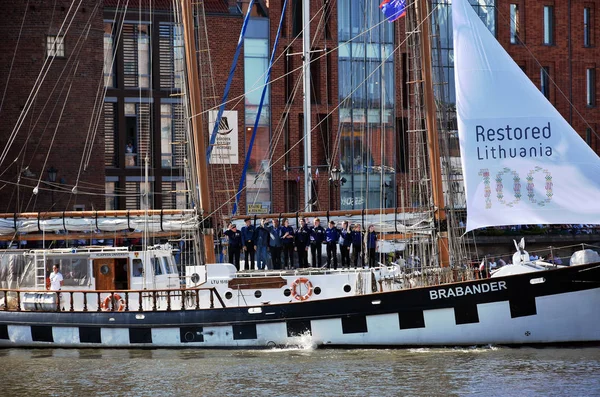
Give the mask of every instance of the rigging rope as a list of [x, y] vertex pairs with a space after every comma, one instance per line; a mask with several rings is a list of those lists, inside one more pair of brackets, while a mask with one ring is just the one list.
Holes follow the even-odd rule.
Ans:
[[242, 45], [248, 23], [255, 0], [250, 0], [250, 2], [246, 15], [244, 19], [237, 46], [232, 63], [224, 91], [222, 103], [219, 108], [218, 114], [215, 120], [213, 131], [210, 137], [209, 143], [206, 154], [206, 162], [209, 163], [210, 157], [219, 127], [220, 122], [223, 114], [229, 91], [237, 65], [239, 55]]
[[[275, 59], [275, 55], [279, 41], [281, 30], [285, 17], [285, 12], [287, 5], [287, 0], [284, 0], [281, 16], [269, 64], [267, 71], [259, 105], [252, 134], [246, 155], [243, 169], [241, 174], [239, 186], [236, 195], [236, 199], [233, 208], [232, 214], [235, 215], [238, 205], [240, 197], [244, 184], [252, 150], [265, 98], [268, 87], [274, 59]], [[214, 128], [218, 128], [217, 122]], [[218, 116], [217, 120], [219, 120]], [[214, 131], [213, 136], [214, 138]]]

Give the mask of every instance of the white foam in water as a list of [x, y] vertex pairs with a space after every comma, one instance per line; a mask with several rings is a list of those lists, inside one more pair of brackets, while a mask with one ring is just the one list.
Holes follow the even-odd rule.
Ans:
[[278, 352], [305, 350], [307, 351], [316, 349], [316, 344], [313, 342], [311, 333], [307, 331], [301, 335], [291, 338], [291, 342], [285, 345], [276, 346], [266, 351], [273, 352], [273, 351]]
[[435, 348], [414, 348], [408, 349], [409, 352], [414, 353], [457, 353], [455, 352], [464, 353], [482, 353], [490, 351], [495, 351], [499, 349], [498, 347], [491, 345], [484, 346], [480, 346], [460, 347], [451, 347], [443, 348], [445, 347]]

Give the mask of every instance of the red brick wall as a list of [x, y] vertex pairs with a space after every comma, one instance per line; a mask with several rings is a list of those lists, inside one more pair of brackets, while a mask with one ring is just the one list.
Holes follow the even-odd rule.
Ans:
[[[551, 83], [550, 100], [565, 119], [570, 122], [576, 131], [585, 139], [587, 126], [585, 119], [595, 129], [600, 115], [598, 106], [590, 107], [586, 106], [586, 68], [596, 68], [596, 61], [600, 56], [600, 50], [597, 46], [600, 22], [597, 2], [580, 0], [562, 1], [554, 1], [550, 0], [534, 2], [519, 0], [498, 0], [498, 40], [518, 64], [526, 67], [527, 74], [536, 86], [540, 87], [540, 66], [550, 66], [550, 76], [557, 86]], [[543, 5], [554, 5], [554, 46], [543, 45]], [[521, 11], [521, 36], [524, 44], [510, 44], [510, 4], [518, 4]], [[584, 47], [583, 8], [589, 6], [592, 10], [592, 25], [591, 47]], [[591, 145], [598, 153], [598, 139], [593, 133]]]
[[[54, 193], [55, 203], [53, 210], [72, 210], [75, 204], [84, 205], [86, 209], [104, 209], [104, 198], [100, 195], [71, 194], [71, 187], [75, 184], [94, 107], [94, 96], [102, 79], [103, 56], [102, 5], [95, 0], [84, 0], [75, 17], [65, 38], [65, 58], [56, 58], [47, 73], [35, 101], [17, 134], [8, 156], [0, 166], [2, 170], [2, 180], [8, 182], [0, 191], [0, 212], [27, 211], [43, 211], [51, 208], [52, 194], [47, 185], [41, 183], [38, 196], [32, 196], [32, 190], [40, 176], [42, 181], [48, 181], [47, 169], [53, 165], [58, 171], [57, 182], [62, 182]], [[0, 43], [0, 92], [6, 93], [0, 112], [0, 147], [4, 149], [46, 59], [46, 34], [56, 34], [72, 2], [66, 0], [48, 1], [32, 0], [27, 3], [23, 2], [9, 2], [3, 5], [0, 33], [4, 39]], [[79, 192], [89, 191], [92, 184], [96, 193], [104, 190], [104, 163], [103, 124], [101, 121], [93, 146], [93, 153], [87, 170], [82, 170], [79, 181]], [[19, 189], [14, 185], [20, 170], [27, 166], [35, 176], [29, 177], [22, 175]], [[59, 116], [70, 87], [70, 93], [59, 125]], [[23, 28], [19, 38], [19, 31], [23, 22]], [[50, 144], [55, 132], [54, 143]], [[89, 34], [83, 34], [89, 27]]]

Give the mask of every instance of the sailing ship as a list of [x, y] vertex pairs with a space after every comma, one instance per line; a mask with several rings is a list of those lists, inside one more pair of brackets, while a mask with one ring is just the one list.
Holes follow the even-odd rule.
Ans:
[[[530, 261], [522, 242], [513, 258], [514, 264], [501, 269], [488, 279], [463, 278], [459, 265], [440, 270], [429, 285], [415, 285], [409, 274], [398, 277], [397, 268], [383, 268], [365, 273], [340, 272], [334, 275], [268, 275], [238, 279], [231, 264], [209, 264], [187, 269], [185, 287], [153, 288], [158, 279], [137, 271], [138, 263], [151, 264], [154, 275], [163, 275], [166, 283], [175, 271], [169, 247], [159, 246], [140, 252], [116, 248], [92, 248], [30, 251], [23, 263], [10, 256], [10, 267], [26, 267], [37, 286], [43, 282], [47, 262], [71, 260], [74, 279], [85, 285], [86, 277], [94, 278], [96, 284], [111, 272], [132, 275], [121, 279], [122, 283], [139, 276], [139, 282], [126, 284], [131, 288], [140, 285], [141, 289], [72, 288], [49, 292], [42, 289], [0, 289], [3, 305], [0, 311], [0, 346], [115, 347], [270, 347], [312, 344], [316, 346], [405, 346], [597, 342], [600, 338], [600, 321], [596, 309], [600, 303], [600, 264], [597, 254], [586, 252], [575, 255], [571, 266], [559, 266], [541, 261]], [[594, 222], [600, 211], [590, 198], [597, 196], [599, 159], [533, 86], [485, 28], [466, 0], [453, 0], [453, 14], [458, 119], [468, 204], [467, 229], [496, 224], [514, 224], [515, 215], [524, 223], [532, 220]], [[527, 123], [529, 135], [500, 144], [509, 155], [501, 160], [480, 155], [489, 141], [498, 142], [506, 124], [524, 133]], [[574, 194], [584, 204], [574, 209], [565, 204], [565, 194]], [[509, 202], [503, 180], [513, 180], [514, 200]], [[521, 193], [520, 175], [527, 175], [527, 201]], [[524, 146], [526, 153], [512, 156], [513, 144]], [[226, 295], [236, 288], [254, 293], [254, 300], [248, 294]], [[504, 106], [490, 102], [490, 97], [509, 99]], [[575, 151], [584, 166], [569, 164]], [[341, 285], [344, 293], [320, 286]], [[359, 285], [368, 285], [372, 290], [355, 293]], [[491, 177], [496, 181], [496, 197], [491, 194]], [[184, 12], [184, 22], [189, 25], [192, 17]], [[435, 105], [427, 100], [430, 113]], [[525, 148], [534, 139], [533, 149]], [[543, 155], [535, 155], [540, 145]], [[440, 255], [442, 263], [450, 258]], [[564, 185], [569, 193], [560, 192]]]

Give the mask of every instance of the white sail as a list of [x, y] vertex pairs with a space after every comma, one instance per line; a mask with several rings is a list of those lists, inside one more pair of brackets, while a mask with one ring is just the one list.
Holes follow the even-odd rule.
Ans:
[[452, 9], [453, 16], [456, 93], [460, 147], [467, 199], [467, 231], [481, 227], [522, 224], [568, 224], [573, 223], [600, 224], [600, 159], [527, 77], [500, 45], [478, 17], [467, 0], [453, 0]]

